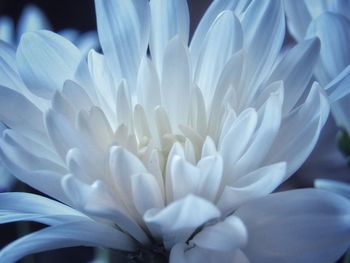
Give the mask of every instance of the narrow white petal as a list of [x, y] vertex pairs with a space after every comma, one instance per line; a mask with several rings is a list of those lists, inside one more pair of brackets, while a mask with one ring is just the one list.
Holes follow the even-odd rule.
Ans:
[[211, 104], [210, 111], [210, 124], [215, 127], [218, 120], [218, 116], [221, 109], [224, 105], [223, 103], [225, 96], [231, 89], [235, 89], [237, 85], [241, 80], [242, 69], [244, 56], [244, 51], [242, 50], [235, 53], [227, 62], [222, 71], [214, 92]]
[[259, 86], [259, 84], [270, 70], [280, 52], [285, 35], [285, 22], [283, 5], [281, 1], [267, 0], [269, 1], [253, 1], [249, 6], [245, 12], [242, 21], [242, 26], [244, 34], [244, 46], [246, 47], [247, 53], [246, 51], [244, 70], [245, 74], [245, 85], [241, 86], [246, 88], [242, 90], [241, 107], [245, 103], [249, 103], [254, 96]]
[[151, 31], [150, 48], [152, 59], [155, 63], [158, 72], [161, 76], [161, 71], [163, 60], [164, 53], [169, 41], [177, 35], [180, 37], [183, 42], [187, 45], [189, 37], [189, 30], [190, 26], [188, 6], [186, 0], [150, 0], [151, 20]]
[[243, 34], [240, 22], [231, 11], [225, 11], [218, 16], [209, 30], [204, 41], [199, 54], [199, 58], [197, 63], [195, 66], [194, 78], [196, 83], [203, 93], [205, 101], [208, 103], [211, 99], [213, 95], [221, 73], [227, 62], [233, 54], [242, 48], [243, 40]]
[[312, 19], [311, 14], [310, 14], [306, 4], [307, 1], [284, 0], [287, 22], [288, 29], [290, 33], [298, 42], [303, 40], [305, 36], [308, 26]]
[[257, 112], [253, 109], [249, 108], [240, 114], [236, 120], [235, 120], [227, 133], [223, 137], [219, 142], [219, 151], [223, 157], [224, 165], [224, 172], [225, 176], [224, 179], [226, 183], [232, 175], [232, 170], [235, 165], [236, 161], [240, 158], [245, 149], [252, 138], [253, 133], [255, 130], [257, 123]]
[[150, 29], [150, 15], [149, 4], [147, 0], [131, 0], [111, 1], [95, 0], [98, 33], [102, 49], [108, 60], [112, 73], [117, 75], [116, 81], [120, 81], [122, 77], [127, 80], [128, 84], [132, 90], [135, 90], [136, 80], [136, 76], [140, 61], [146, 52], [148, 44]]
[[132, 193], [132, 186], [131, 179], [132, 175], [143, 173], [148, 173], [142, 162], [134, 155], [125, 149], [121, 147], [117, 146], [113, 146], [110, 150], [110, 158], [109, 162], [112, 175], [115, 186], [120, 194], [121, 198], [126, 206], [132, 214], [137, 213], [135, 206], [132, 201], [133, 200]]
[[161, 105], [160, 84], [159, 76], [156, 71], [155, 67], [152, 61], [148, 57], [144, 57], [141, 62], [138, 74], [137, 87], [137, 96], [140, 104], [144, 106], [146, 111], [149, 113], [153, 112], [156, 106]]
[[263, 167], [252, 172], [248, 174], [234, 182], [229, 186], [225, 187], [222, 194], [219, 199], [217, 205], [220, 210], [224, 214], [229, 214], [240, 206], [248, 201], [265, 196], [275, 190], [285, 179], [286, 167], [286, 163], [280, 163], [267, 166]]
[[184, 124], [187, 122], [189, 111], [189, 103], [191, 91], [190, 92], [191, 84], [191, 71], [187, 48], [179, 37], [176, 37], [170, 41], [166, 49], [163, 62], [163, 66], [161, 84], [161, 95], [162, 103], [171, 120], [172, 120], [177, 124]]
[[299, 107], [290, 113], [283, 121], [278, 134], [271, 148], [269, 153], [266, 157], [265, 163], [273, 163], [288, 160], [287, 174], [288, 176], [294, 173], [306, 159], [311, 152], [315, 145], [319, 136], [320, 131], [328, 117], [329, 111], [329, 103], [323, 90], [315, 82], [305, 102]]
[[346, 250], [349, 246], [350, 226], [349, 216], [350, 214], [350, 204], [348, 200], [338, 195], [324, 191], [315, 189], [301, 189], [272, 194], [266, 197], [255, 200], [241, 207], [236, 211], [235, 215], [241, 219], [246, 227], [250, 238], [246, 246], [243, 250], [251, 262], [287, 262], [299, 262], [303, 263], [316, 262], [335, 262]]
[[115, 86], [116, 81], [113, 77], [113, 75], [107, 64], [106, 57], [98, 53], [93, 50], [91, 50], [88, 55], [88, 65], [89, 71], [94, 82], [96, 87], [96, 93], [98, 97], [98, 101], [102, 104], [106, 104], [106, 108], [110, 107], [114, 113], [114, 108], [117, 90]]
[[200, 170], [200, 176], [196, 192], [200, 196], [210, 201], [214, 202], [217, 196], [221, 182], [223, 174], [223, 161], [221, 155], [211, 155], [213, 156], [208, 156], [200, 160], [197, 165]]
[[315, 63], [316, 63], [318, 58], [320, 47], [320, 41], [316, 38], [306, 40], [297, 45], [287, 52], [286, 56], [277, 64], [275, 69], [269, 78], [268, 82], [283, 81], [284, 89], [284, 93], [285, 99], [283, 105], [283, 115], [287, 114], [293, 108], [300, 98], [309, 84], [310, 79], [311, 79]]
[[[329, 82], [325, 88], [326, 92], [329, 97], [330, 102], [337, 102], [342, 99], [343, 99], [344, 96], [348, 95], [350, 91], [349, 90], [348, 88], [350, 84], [350, 65], [348, 65], [343, 71], [341, 71], [330, 83]], [[350, 64], [350, 60], [349, 63]]]
[[8, 263], [13, 263], [27, 255], [44, 251], [75, 246], [100, 246], [113, 249], [117, 249], [129, 251], [134, 251], [136, 248], [133, 240], [125, 234], [118, 230], [110, 226], [95, 222], [85, 220], [85, 221], [76, 222], [63, 224], [46, 228], [18, 239], [1, 250], [0, 257], [1, 262]]
[[200, 22], [197, 28], [191, 41], [190, 49], [191, 51], [192, 63], [196, 64], [200, 51], [206, 35], [210, 27], [214, 21], [221, 12], [225, 10], [230, 10], [235, 11], [235, 15], [240, 15], [243, 9], [245, 9], [249, 1], [229, 0], [215, 0], [210, 6], [207, 10]]
[[317, 36], [321, 42], [321, 48], [320, 57], [315, 73], [318, 80], [323, 86], [332, 80], [350, 64], [350, 51], [347, 44], [350, 42], [350, 21], [343, 16], [328, 12], [326, 12], [312, 21], [307, 32], [307, 37], [312, 37]]
[[96, 181], [92, 184], [86, 184], [71, 175], [67, 175], [62, 181], [62, 186], [65, 190], [67, 196], [69, 196], [73, 204], [86, 214], [106, 220], [109, 220], [115, 224], [126, 233], [130, 234], [135, 239], [139, 242], [145, 245], [149, 243], [148, 237], [142, 229], [128, 213], [121, 200], [116, 197], [108, 186], [100, 181]]
[[34, 221], [46, 224], [53, 225], [63, 223], [72, 220], [70, 221], [88, 220], [88, 217], [81, 213], [59, 202], [37, 195], [26, 193], [20, 193], [13, 192], [9, 193], [0, 193], [0, 223], [6, 223], [20, 221]]
[[276, 92], [271, 94], [269, 98], [263, 106], [261, 110], [261, 119], [259, 127], [257, 128], [249, 145], [246, 150], [242, 156], [237, 162], [233, 169], [231, 179], [236, 178], [259, 167], [266, 155], [269, 151], [277, 135], [278, 135], [280, 126], [282, 122], [282, 113], [283, 93], [283, 89], [281, 88]]

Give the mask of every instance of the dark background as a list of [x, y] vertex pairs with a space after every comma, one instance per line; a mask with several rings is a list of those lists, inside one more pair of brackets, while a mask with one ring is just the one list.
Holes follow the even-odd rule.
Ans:
[[[67, 28], [75, 28], [82, 32], [96, 30], [96, 20], [93, 0], [6, 0], [0, 0], [0, 16], [8, 16], [13, 18], [16, 23], [24, 7], [28, 4], [34, 4], [44, 12], [52, 26], [53, 30], [58, 31]], [[21, 263], [85, 263], [92, 259], [94, 252], [92, 248], [69, 248], [46, 252], [25, 258]], [[18, 232], [22, 232], [29, 227], [31, 232], [41, 228], [40, 224], [8, 224], [0, 225], [0, 249], [4, 246], [24, 234], [18, 234]], [[188, 0], [190, 10], [191, 28], [191, 33], [201, 17], [212, 0]], [[124, 262], [124, 260], [118, 260], [118, 262]], [[30, 191], [36, 192], [32, 188]], [[17, 185], [17, 188], [21, 186]]]
[[[55, 31], [70, 27], [78, 29], [83, 32], [96, 29], [94, 6], [94, 0], [0, 0], [0, 15], [6, 15], [10, 16], [16, 20], [18, 19], [24, 6], [30, 3], [34, 4], [44, 11]], [[199, 19], [212, 1], [210, 0], [188, 0], [189, 10], [190, 8], [191, 26], [191, 32], [192, 32], [199, 20]]]

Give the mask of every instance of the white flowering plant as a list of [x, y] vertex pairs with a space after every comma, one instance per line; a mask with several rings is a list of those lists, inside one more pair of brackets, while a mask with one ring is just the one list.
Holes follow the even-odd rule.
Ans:
[[46, 228], [20, 238], [0, 250], [0, 262], [11, 263], [26, 255], [52, 249], [74, 246], [95, 246], [124, 251], [132, 257], [144, 258], [148, 254], [154, 260], [177, 263], [192, 262], [333, 262], [345, 252], [350, 243], [350, 200], [337, 194], [317, 189], [304, 189], [272, 193], [299, 168], [313, 149], [329, 113], [329, 103], [345, 93], [345, 87], [339, 83], [322, 88], [317, 82], [310, 84], [320, 49], [319, 38], [309, 38], [282, 51], [285, 34], [285, 8], [282, 0], [251, 1], [217, 0], [212, 2], [189, 42], [189, 14], [186, 0], [95, 0], [98, 33], [103, 55], [91, 49], [87, 56], [69, 41], [58, 34], [44, 30], [24, 34], [16, 50], [0, 41], [0, 120], [6, 126], [0, 139], [0, 157], [6, 168], [20, 180], [52, 198], [26, 193], [0, 193], [0, 222], [32, 221], [48, 224]]

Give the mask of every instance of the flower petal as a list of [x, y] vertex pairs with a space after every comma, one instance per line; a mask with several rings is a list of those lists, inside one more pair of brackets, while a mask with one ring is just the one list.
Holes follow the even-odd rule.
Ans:
[[269, 152], [266, 156], [265, 163], [273, 163], [288, 160], [287, 172], [287, 176], [292, 175], [300, 166], [310, 154], [316, 143], [321, 130], [327, 119], [329, 112], [329, 105], [327, 97], [317, 83], [315, 83], [312, 88], [305, 102], [300, 106], [289, 114], [283, 121], [278, 134]]
[[190, 240], [190, 244], [194, 244], [199, 247], [212, 250], [219, 251], [224, 251], [228, 252], [243, 247], [247, 242], [248, 238], [246, 229], [242, 221], [238, 217], [234, 216], [228, 216], [223, 222], [219, 222], [214, 225], [206, 227], [203, 229]]
[[307, 7], [306, 1], [302, 0], [303, 1], [285, 0], [284, 0], [287, 22], [288, 29], [290, 34], [299, 42], [303, 40], [310, 22], [311, 22], [312, 18]]
[[268, 80], [271, 83], [275, 81], [283, 81], [284, 91], [283, 115], [287, 113], [293, 108], [300, 98], [309, 84], [309, 82], [312, 76], [313, 70], [318, 58], [320, 47], [320, 41], [316, 38], [303, 41], [288, 51], [286, 55], [278, 64]]
[[122, 232], [110, 226], [95, 222], [85, 220], [76, 222], [62, 224], [46, 228], [18, 239], [1, 250], [0, 257], [1, 262], [6, 263], [12, 263], [27, 255], [44, 251], [75, 246], [102, 246], [108, 248], [130, 251], [134, 251], [136, 248], [133, 240]]
[[246, 202], [254, 199], [259, 198], [271, 193], [273, 191], [285, 180], [286, 167], [286, 163], [279, 163], [263, 167], [252, 172], [246, 175], [234, 182], [224, 188], [223, 192], [218, 201], [217, 206], [223, 214], [228, 214], [230, 213]]
[[188, 8], [186, 0], [150, 0], [151, 20], [151, 28], [150, 49], [152, 57], [157, 69], [160, 76], [161, 74], [164, 53], [169, 41], [173, 38], [178, 35], [185, 44], [187, 45], [189, 37], [189, 27], [190, 25]]
[[149, 39], [150, 27], [150, 15], [149, 4], [147, 0], [127, 0], [115, 1], [107, 0], [103, 1], [99, 0], [95, 0], [98, 34], [103, 52], [105, 54], [113, 74], [116, 74], [116, 81], [119, 82], [122, 78], [126, 79], [131, 89], [135, 90], [137, 72], [139, 64], [147, 49]]
[[30, 101], [26, 97], [14, 90], [4, 87], [0, 87], [0, 120], [4, 123], [11, 128], [21, 130], [33, 130], [42, 133], [44, 130], [43, 113]]
[[131, 177], [132, 191], [133, 200], [136, 208], [140, 215], [143, 216], [148, 209], [156, 208], [160, 209], [164, 207], [164, 202], [160, 188], [158, 183], [156, 179], [152, 174], [146, 173], [142, 173], [140, 174], [136, 174]]
[[248, 0], [241, 1], [237, 0], [214, 0], [202, 18], [192, 38], [190, 47], [192, 60], [193, 64], [196, 64], [198, 59], [200, 50], [205, 38], [208, 31], [214, 21], [221, 12], [225, 10], [230, 10], [234, 11], [237, 16], [239, 17], [249, 4], [252, 1]]
[[244, 34], [244, 46], [246, 49], [244, 71], [246, 75], [244, 74], [245, 84], [240, 86], [243, 87], [241, 100], [241, 106], [249, 104], [252, 99], [255, 95], [260, 83], [266, 76], [275, 62], [276, 59], [280, 52], [285, 36], [285, 21], [284, 10], [282, 1], [266, 0], [268, 1], [254, 1], [249, 5], [242, 18], [242, 26]]
[[200, 50], [198, 62], [195, 66], [194, 78], [196, 83], [203, 93], [205, 101], [209, 104], [215, 91], [215, 87], [217, 86], [220, 75], [226, 64], [233, 54], [242, 48], [243, 40], [243, 34], [240, 22], [236, 16], [230, 11], [223, 11], [213, 23], [208, 32]]
[[35, 194], [10, 192], [12, 193], [0, 193], [0, 223], [6, 223], [20, 221], [34, 221], [50, 225], [54, 225], [70, 221], [88, 220], [87, 216], [59, 202]]
[[247, 228], [249, 239], [247, 245], [243, 250], [246, 254], [251, 262], [298, 262], [302, 263], [315, 262], [334, 262], [345, 252], [349, 245], [350, 229], [350, 224], [348, 219], [350, 214], [350, 204], [348, 200], [340, 196], [325, 191], [313, 189], [303, 189], [283, 192], [272, 194], [266, 197], [255, 200], [241, 207], [236, 211], [235, 215], [241, 219]]
[[23, 80], [29, 89], [36, 95], [46, 98], [50, 98], [55, 90], [61, 90], [63, 86], [64, 81], [72, 78], [80, 61], [81, 53], [74, 45], [64, 38], [52, 32], [43, 30], [41, 31], [33, 32], [24, 34], [19, 44], [17, 51], [17, 61], [18, 69]]
[[191, 87], [191, 70], [189, 62], [189, 57], [187, 46], [185, 46], [181, 39], [177, 36], [170, 41], [166, 49], [164, 57], [162, 74], [161, 85], [161, 95], [162, 103], [170, 119], [176, 124], [186, 124], [188, 118], [190, 101]]
[[315, 69], [315, 74], [319, 82], [324, 85], [332, 80], [350, 64], [350, 51], [347, 44], [350, 42], [350, 21], [341, 15], [333, 14], [335, 13], [326, 12], [312, 21], [307, 32], [307, 37], [312, 37], [317, 36], [321, 42], [321, 47], [320, 58], [317, 66]]
[[186, 242], [187, 240], [195, 230], [198, 227], [210, 220], [219, 217], [220, 213], [214, 205], [203, 199], [189, 194], [187, 197], [172, 203], [163, 209], [152, 209], [146, 212], [144, 216], [144, 221], [151, 231], [156, 236], [161, 236], [163, 239], [164, 246], [169, 249], [178, 242]]

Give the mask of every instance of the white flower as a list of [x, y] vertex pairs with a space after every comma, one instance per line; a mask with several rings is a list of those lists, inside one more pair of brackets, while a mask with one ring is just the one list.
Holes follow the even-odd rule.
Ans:
[[350, 215], [350, 205], [347, 199], [320, 190], [310, 189], [270, 194], [281, 183], [297, 170], [311, 152], [329, 113], [328, 97], [316, 82], [310, 89], [309, 84], [319, 50], [319, 41], [315, 39], [306, 40], [290, 49], [282, 56], [280, 52], [285, 33], [284, 9], [281, 1], [214, 1], [199, 24], [188, 49], [189, 31], [189, 18], [186, 0], [105, 0], [96, 0], [98, 32], [104, 55], [91, 51], [86, 59], [82, 52], [65, 39], [49, 31], [41, 31], [24, 34], [16, 52], [1, 46], [1, 69], [4, 76], [0, 81], [0, 118], [9, 128], [4, 131], [0, 140], [0, 156], [6, 166], [17, 178], [61, 202], [26, 193], [5, 193], [0, 195], [1, 223], [25, 220], [39, 221], [51, 226], [12, 242], [0, 252], [0, 262], [12, 262], [27, 254], [62, 247], [81, 245], [97, 246], [134, 252], [142, 247], [142, 251], [170, 253], [170, 262], [333, 262], [347, 249], [350, 238], [350, 222], [342, 219]]
[[[43, 29], [51, 29], [50, 23], [44, 13], [37, 7], [29, 3], [23, 10], [20, 16], [16, 28], [12, 19], [12, 18], [5, 16], [0, 17], [0, 39], [13, 46], [17, 46], [19, 42], [21, 37], [24, 33], [38, 30]], [[87, 32], [82, 34], [76, 30], [71, 28], [70, 28], [59, 31], [58, 33], [68, 39], [72, 42], [79, 47], [80, 50], [87, 52], [92, 48], [98, 48], [98, 41], [97, 37], [96, 32], [92, 31]]]

